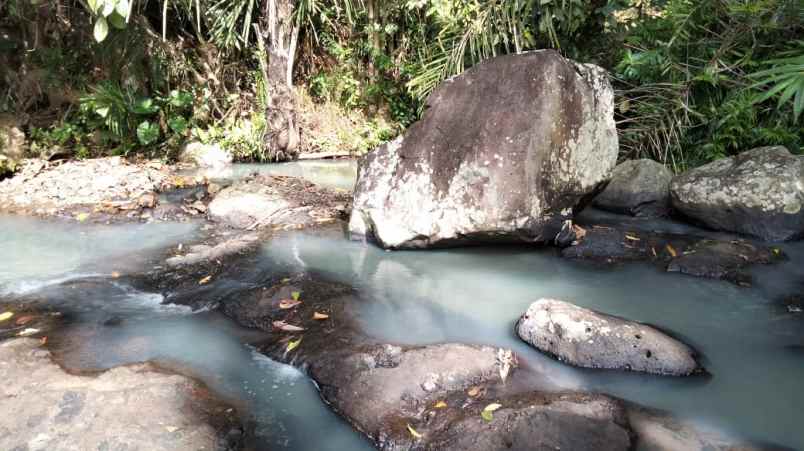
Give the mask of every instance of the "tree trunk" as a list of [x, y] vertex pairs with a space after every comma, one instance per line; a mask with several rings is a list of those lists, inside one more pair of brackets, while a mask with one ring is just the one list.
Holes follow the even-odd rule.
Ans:
[[292, 160], [298, 156], [300, 138], [296, 118], [296, 101], [292, 83], [292, 76], [299, 30], [293, 21], [294, 0], [266, 0], [263, 13], [263, 24], [266, 34], [258, 33], [257, 39], [263, 41], [267, 60], [267, 69], [264, 74], [268, 96], [268, 104], [266, 110], [266, 120], [267, 132], [264, 139], [265, 153], [268, 159], [276, 161]]

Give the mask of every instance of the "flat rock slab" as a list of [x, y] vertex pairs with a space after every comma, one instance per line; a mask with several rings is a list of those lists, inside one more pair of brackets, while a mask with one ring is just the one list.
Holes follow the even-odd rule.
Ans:
[[540, 299], [532, 304], [516, 324], [516, 331], [520, 338], [537, 349], [570, 364], [581, 367], [626, 370], [673, 376], [685, 376], [701, 371], [692, 348], [656, 329], [647, 325], [583, 308], [564, 301], [549, 299]]
[[14, 339], [0, 343], [0, 402], [4, 414], [0, 416], [0, 448], [7, 450], [53, 451], [68, 450], [224, 450], [232, 448], [223, 436], [236, 421], [234, 411], [222, 404], [203, 401], [209, 394], [203, 386], [185, 377], [157, 372], [145, 364], [112, 369], [97, 376], [76, 376], [67, 373], [51, 361], [49, 352], [39, 347], [39, 341], [31, 339]]
[[349, 194], [323, 188], [299, 178], [291, 177], [257, 175], [235, 183], [219, 192], [208, 206], [208, 216], [212, 220], [237, 229], [253, 230], [268, 227], [291, 228], [331, 222], [343, 215], [350, 198]]
[[107, 201], [121, 201], [136, 200], [142, 196], [156, 192], [168, 181], [170, 174], [161, 164], [131, 164], [119, 157], [112, 157], [55, 164], [38, 160], [28, 160], [18, 174], [11, 178], [0, 182], [0, 203], [5, 209], [24, 208], [47, 209], [58, 209], [84, 205], [97, 205]]
[[698, 236], [630, 230], [612, 226], [589, 226], [581, 228], [576, 226], [576, 239], [560, 253], [565, 258], [591, 261], [608, 264], [632, 261], [651, 261], [669, 272], [675, 272], [697, 277], [725, 280], [741, 286], [751, 286], [752, 278], [749, 270], [752, 265], [773, 264], [784, 260], [786, 256], [779, 248], [757, 244], [742, 240], [711, 239]]

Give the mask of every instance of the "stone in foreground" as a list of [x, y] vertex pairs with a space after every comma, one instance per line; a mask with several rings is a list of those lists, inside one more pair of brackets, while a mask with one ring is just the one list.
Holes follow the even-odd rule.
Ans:
[[352, 236], [373, 238], [384, 248], [415, 248], [464, 244], [471, 242], [552, 242], [565, 221], [573, 216], [573, 209], [607, 180], [616, 162], [618, 142], [613, 115], [613, 92], [604, 71], [596, 66], [579, 64], [564, 58], [554, 51], [537, 51], [524, 54], [505, 56], [486, 61], [443, 83], [429, 96], [423, 119], [410, 127], [404, 136], [373, 151], [361, 162], [349, 228]]
[[516, 331], [521, 339], [538, 349], [572, 365], [583, 367], [637, 371], [661, 375], [682, 376], [693, 374], [701, 369], [695, 359], [695, 353], [693, 349], [650, 326], [587, 309], [562, 301], [550, 299], [541, 299], [532, 304], [516, 325]]
[[750, 235], [768, 241], [781, 241], [801, 238], [804, 233], [804, 159], [793, 155], [784, 147], [777, 146], [753, 149], [733, 157], [722, 159], [689, 171], [675, 178], [671, 184], [671, 197], [674, 208], [683, 214], [711, 228]]
[[233, 159], [232, 154], [218, 145], [205, 144], [198, 142], [189, 142], [182, 150], [178, 158], [180, 162], [192, 164], [200, 168], [221, 168], [232, 164]]
[[[70, 375], [51, 361], [49, 352], [39, 348], [39, 339], [13, 339], [0, 343], [0, 396], [3, 413], [0, 417], [0, 449], [9, 450], [149, 450], [226, 450], [232, 446], [224, 436], [229, 430], [233, 410], [222, 405], [210, 406], [197, 399], [206, 389], [186, 377], [154, 371], [144, 364], [113, 369], [94, 377]], [[210, 424], [213, 418], [218, 425]]]
[[601, 209], [623, 214], [641, 217], [656, 217], [665, 215], [669, 212], [670, 201], [669, 188], [673, 175], [664, 165], [649, 159], [641, 159], [639, 160], [628, 160], [618, 165], [614, 170], [612, 179], [601, 194], [595, 198], [594, 205]]

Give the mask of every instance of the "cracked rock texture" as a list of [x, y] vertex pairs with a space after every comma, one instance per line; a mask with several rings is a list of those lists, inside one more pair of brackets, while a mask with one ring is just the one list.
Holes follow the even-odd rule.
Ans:
[[516, 324], [516, 331], [521, 339], [538, 349], [572, 365], [584, 367], [638, 371], [662, 375], [682, 376], [692, 374], [700, 369], [695, 359], [695, 351], [685, 344], [648, 325], [583, 308], [564, 301], [549, 299], [540, 299], [532, 304]]
[[613, 92], [604, 71], [596, 66], [576, 63], [551, 50], [492, 58], [443, 83], [428, 99], [424, 116], [401, 137], [371, 152], [361, 161], [349, 228], [353, 237], [370, 237], [386, 248], [412, 248], [464, 244], [468, 242], [548, 242], [554, 240], [564, 221], [572, 217], [573, 209], [607, 180], [616, 162], [618, 142], [613, 115]]
[[207, 411], [196, 398], [206, 389], [186, 377], [156, 372], [146, 365], [140, 365], [116, 368], [93, 377], [70, 375], [50, 360], [50, 352], [39, 348], [39, 339], [14, 339], [0, 343], [0, 403], [0, 449], [7, 450], [49, 451], [86, 450], [110, 451], [117, 450], [216, 450], [230, 448], [226, 441], [204, 416], [211, 414], [223, 418], [232, 412], [220, 405], [217, 411]]
[[689, 171], [675, 178], [671, 184], [671, 195], [673, 207], [685, 215], [713, 229], [747, 234], [768, 241], [780, 241], [801, 238], [804, 233], [804, 159], [791, 154], [785, 147], [778, 146], [752, 149], [733, 157], [722, 159]]

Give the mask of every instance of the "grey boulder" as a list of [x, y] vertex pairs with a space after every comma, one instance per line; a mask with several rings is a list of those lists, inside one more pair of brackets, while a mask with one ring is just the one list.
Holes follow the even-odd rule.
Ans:
[[615, 167], [611, 180], [602, 193], [595, 198], [594, 205], [600, 209], [642, 217], [652, 217], [663, 216], [668, 212], [670, 203], [670, 184], [673, 176], [670, 170], [658, 162], [648, 159], [628, 160]]
[[538, 349], [570, 364], [581, 367], [626, 370], [663, 375], [683, 376], [692, 374], [700, 370], [693, 349], [681, 342], [648, 325], [601, 313], [558, 300], [540, 299], [532, 304], [516, 324], [516, 331], [521, 339]]
[[674, 208], [685, 215], [713, 229], [741, 233], [769, 241], [782, 241], [800, 238], [804, 232], [804, 158], [792, 155], [785, 147], [778, 146], [753, 149], [732, 157], [719, 160], [689, 171], [675, 178], [671, 184], [671, 197]]
[[386, 248], [414, 248], [465, 244], [471, 242], [550, 242], [555, 238], [565, 221], [572, 218], [573, 208], [593, 194], [609, 177], [616, 162], [618, 142], [613, 115], [613, 92], [605, 72], [597, 66], [575, 63], [552, 51], [538, 51], [488, 60], [445, 82], [430, 95], [423, 118], [409, 128], [403, 136], [374, 150], [361, 160], [349, 228], [352, 238], [370, 237]]

